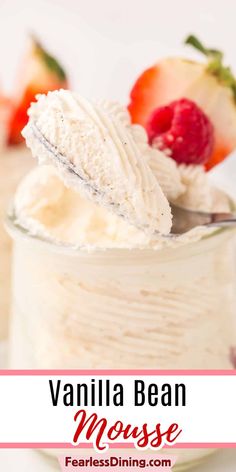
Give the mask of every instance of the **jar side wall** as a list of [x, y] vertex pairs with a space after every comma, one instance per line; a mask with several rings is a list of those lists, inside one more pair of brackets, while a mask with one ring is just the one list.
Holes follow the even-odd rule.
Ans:
[[11, 294], [10, 290], [11, 258], [11, 254], [12, 242], [4, 227], [4, 223], [6, 211], [9, 201], [12, 197], [18, 184], [21, 179], [33, 166], [33, 160], [29, 153], [24, 147], [22, 150], [2, 151], [0, 158], [0, 164], [1, 168], [0, 177], [0, 339], [6, 338], [8, 330], [10, 299]]
[[232, 307], [234, 303], [232, 270], [231, 241], [220, 242], [218, 248], [180, 260], [168, 261], [155, 259], [150, 263], [132, 266], [125, 259], [117, 265], [106, 267], [106, 259], [104, 255], [104, 264], [86, 264], [83, 259], [70, 257], [46, 251], [36, 251], [31, 247], [17, 239], [14, 254], [12, 339], [11, 348], [11, 367], [30, 368], [150, 368], [173, 369], [183, 368], [200, 369], [231, 368], [229, 352], [232, 341]]

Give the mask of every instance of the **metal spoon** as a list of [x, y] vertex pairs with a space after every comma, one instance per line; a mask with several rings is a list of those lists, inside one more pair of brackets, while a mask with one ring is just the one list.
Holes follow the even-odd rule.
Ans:
[[176, 237], [198, 226], [204, 226], [210, 228], [218, 227], [220, 228], [227, 227], [236, 226], [236, 213], [231, 212], [225, 213], [210, 213], [199, 211], [195, 211], [172, 204], [171, 203], [171, 207], [173, 216], [173, 225], [171, 231], [171, 235]]
[[[227, 227], [236, 226], [236, 213], [210, 213], [199, 211], [195, 211], [184, 208], [171, 203], [170, 202], [173, 216], [173, 223], [171, 233], [167, 235], [161, 235], [163, 238], [175, 238], [198, 226], [204, 226], [209, 228], [218, 227]], [[60, 153], [55, 146], [50, 143], [43, 135], [35, 123], [31, 125], [31, 130], [35, 137], [47, 150], [49, 154], [68, 172], [76, 179], [80, 179], [81, 183], [87, 187], [87, 191], [95, 196], [101, 193], [99, 188], [97, 188], [88, 181], [85, 181], [73, 164], [69, 163], [65, 156]], [[116, 212], [120, 217], [124, 217], [121, 209], [118, 204], [112, 204], [113, 208], [116, 207]], [[229, 199], [229, 203], [233, 209], [235, 205]], [[161, 233], [155, 232], [156, 236], [160, 236]]]

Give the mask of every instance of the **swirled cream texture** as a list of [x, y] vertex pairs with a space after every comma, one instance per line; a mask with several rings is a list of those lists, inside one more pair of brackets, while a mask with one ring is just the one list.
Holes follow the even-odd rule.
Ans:
[[234, 311], [235, 291], [233, 285], [233, 262], [230, 243], [230, 234], [224, 232], [200, 241], [193, 245], [182, 246], [177, 250], [168, 248], [161, 251], [114, 249], [92, 253], [64, 248], [60, 251], [39, 246], [37, 239], [16, 239], [14, 258], [14, 294], [11, 351], [13, 368], [101, 368], [222, 369], [231, 367], [229, 354], [234, 335], [230, 317]]
[[207, 174], [203, 166], [185, 165], [181, 164], [178, 168], [181, 178], [181, 182], [185, 189], [182, 193], [178, 195], [175, 201], [179, 205], [196, 211], [215, 212], [229, 212], [229, 200], [226, 194], [215, 188], [210, 185]]
[[57, 167], [66, 185], [82, 192], [93, 201], [117, 214], [133, 225], [151, 235], [157, 233], [166, 234], [170, 232], [172, 219], [169, 203], [152, 171], [143, 156], [131, 128], [112, 110], [103, 105], [93, 105], [86, 100], [67, 91], [57, 91], [39, 97], [38, 102], [31, 106], [29, 123], [24, 130], [26, 141], [32, 152], [41, 162], [50, 162]]

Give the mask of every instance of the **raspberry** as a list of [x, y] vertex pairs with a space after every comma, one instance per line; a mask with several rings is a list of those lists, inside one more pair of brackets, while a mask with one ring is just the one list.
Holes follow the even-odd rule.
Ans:
[[149, 119], [146, 127], [150, 144], [164, 152], [178, 163], [191, 164], [199, 165], [200, 164], [205, 164], [211, 155], [213, 150], [214, 140], [214, 132], [212, 123], [202, 110], [193, 101], [184, 98], [171, 102], [169, 105], [158, 108], [154, 110]]

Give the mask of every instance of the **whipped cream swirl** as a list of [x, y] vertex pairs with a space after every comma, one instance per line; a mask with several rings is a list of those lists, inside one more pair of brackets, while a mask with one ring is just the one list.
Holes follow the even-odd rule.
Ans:
[[170, 205], [148, 163], [143, 157], [142, 151], [122, 114], [104, 105], [94, 105], [83, 98], [68, 91], [61, 90], [39, 96], [37, 102], [32, 104], [29, 113], [29, 121], [23, 132], [27, 144], [31, 149], [34, 156], [38, 158], [40, 163], [51, 163], [57, 168], [66, 185], [82, 192], [93, 201], [121, 216], [137, 228], [141, 229], [151, 237], [158, 233], [166, 234], [170, 232], [172, 221]]

